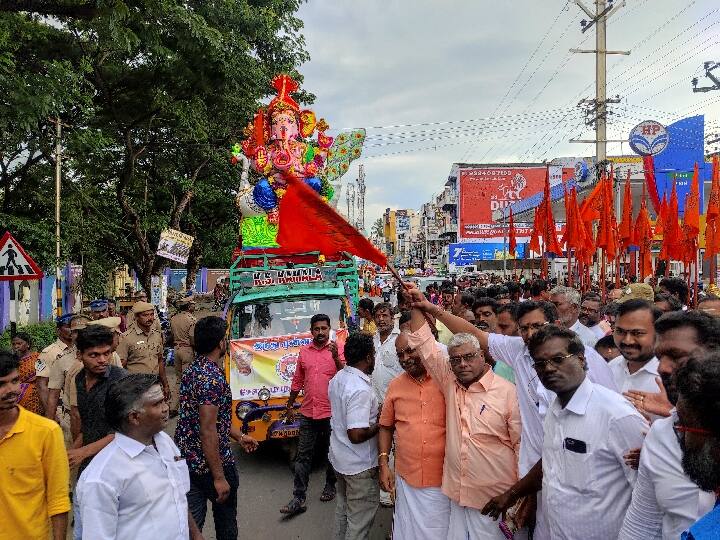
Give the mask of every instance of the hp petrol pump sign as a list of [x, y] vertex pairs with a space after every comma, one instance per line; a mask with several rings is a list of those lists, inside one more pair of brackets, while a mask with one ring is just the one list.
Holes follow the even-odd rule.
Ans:
[[641, 122], [630, 131], [629, 142], [630, 146], [634, 152], [642, 156], [656, 155], [665, 150], [669, 143], [669, 135], [665, 126], [656, 121], [649, 120]]

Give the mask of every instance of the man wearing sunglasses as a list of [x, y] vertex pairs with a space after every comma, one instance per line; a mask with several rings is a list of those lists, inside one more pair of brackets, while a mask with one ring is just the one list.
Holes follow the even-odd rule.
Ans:
[[[558, 396], [550, 406], [544, 422], [542, 458], [520, 482], [511, 488], [517, 498], [531, 494], [541, 488], [542, 506], [553, 540], [604, 540], [617, 537], [630, 501], [636, 473], [625, 461], [625, 454], [642, 443], [647, 424], [643, 417], [619, 394], [592, 382], [586, 375], [585, 347], [575, 333], [555, 325], [547, 325], [535, 333], [528, 344], [534, 368], [543, 385]], [[499, 508], [491, 508], [491, 515], [497, 515]]]
[[678, 395], [676, 374], [693, 355], [701, 355], [711, 350], [720, 350], [720, 321], [707, 314], [697, 311], [678, 311], [665, 314], [656, 321], [655, 328], [657, 335], [656, 354], [659, 360], [660, 393], [630, 392], [632, 401], [641, 413], [649, 412], [668, 417], [656, 420], [645, 438], [640, 456], [637, 482], [634, 489], [632, 499], [618, 540], [633, 540], [639, 538], [661, 538], [665, 540], [675, 540], [693, 523], [701, 516], [712, 509], [715, 497], [699, 489], [685, 474], [682, 467], [682, 451], [673, 429], [678, 417], [674, 409]]
[[[674, 427], [683, 454], [682, 465], [685, 472], [701, 489], [717, 493], [720, 489], [720, 409], [718, 399], [720, 392], [720, 355], [715, 351], [702, 358], [692, 358], [677, 373], [679, 396], [677, 407], [678, 419]], [[704, 516], [682, 534], [682, 540], [710, 540], [720, 538], [720, 505], [716, 504], [713, 510]]]

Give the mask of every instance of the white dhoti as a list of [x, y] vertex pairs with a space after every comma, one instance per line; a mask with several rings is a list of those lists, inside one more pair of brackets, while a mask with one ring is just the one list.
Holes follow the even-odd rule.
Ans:
[[461, 506], [451, 500], [450, 503], [450, 512], [449, 529], [447, 535], [447, 540], [506, 540], [505, 536], [499, 528], [499, 521], [496, 521], [489, 517], [482, 514], [479, 509]]
[[450, 510], [450, 500], [444, 495], [439, 487], [417, 488], [411, 486], [404, 481], [400, 475], [396, 475], [396, 496], [393, 526], [393, 540], [435, 540], [447, 538]]

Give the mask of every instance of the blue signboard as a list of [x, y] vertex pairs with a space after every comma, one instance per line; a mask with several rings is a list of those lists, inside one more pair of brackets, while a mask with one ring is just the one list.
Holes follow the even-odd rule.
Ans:
[[655, 156], [654, 160], [659, 199], [662, 200], [664, 193], [669, 201], [672, 188], [673, 176], [676, 180], [679, 209], [681, 216], [684, 212], [686, 194], [690, 192], [694, 165], [697, 161], [699, 168], [699, 180], [700, 209], [703, 210], [703, 181], [711, 178], [711, 165], [705, 163], [704, 152], [704, 116], [700, 115], [683, 119], [667, 126], [669, 137], [669, 143], [665, 150]]
[[[505, 250], [507, 245], [501, 243], [455, 243], [449, 245], [449, 263], [460, 266], [473, 264], [477, 261], [492, 260], [502, 260], [504, 248]], [[517, 244], [516, 255], [519, 259], [524, 257], [526, 244]]]

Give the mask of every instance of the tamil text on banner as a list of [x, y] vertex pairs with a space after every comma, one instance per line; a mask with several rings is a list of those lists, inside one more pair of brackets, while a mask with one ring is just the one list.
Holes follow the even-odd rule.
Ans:
[[[507, 228], [501, 224], [494, 221], [492, 216], [494, 211], [499, 210], [542, 191], [544, 187], [546, 168], [542, 166], [530, 167], [489, 167], [462, 168], [459, 173], [459, 237], [461, 241], [494, 239], [501, 241], [507, 233]], [[552, 166], [550, 171], [552, 184], [568, 180], [574, 176], [574, 169]], [[515, 221], [515, 233], [518, 242], [527, 242], [532, 232], [532, 224]]]
[[191, 236], [174, 229], [167, 229], [161, 232], [160, 239], [156, 255], [161, 256], [180, 263], [186, 264], [188, 259], [189, 254], [194, 238]]
[[[269, 392], [270, 399], [288, 397], [300, 348], [311, 343], [312, 337], [310, 333], [295, 334], [271, 337], [249, 338], [230, 340], [230, 383], [233, 400], [257, 400], [259, 391], [264, 388]], [[342, 345], [345, 341], [348, 331], [340, 330], [334, 333], [335, 341]]]

